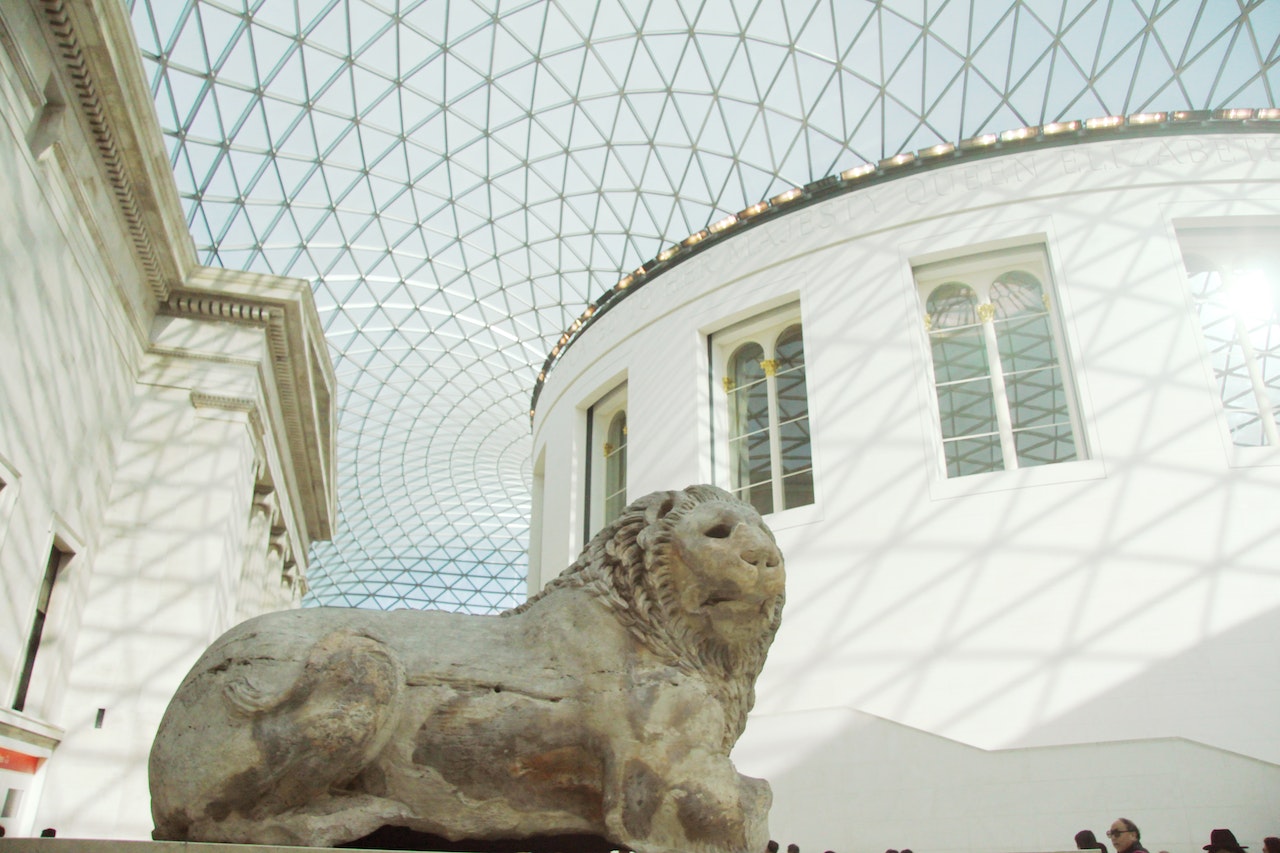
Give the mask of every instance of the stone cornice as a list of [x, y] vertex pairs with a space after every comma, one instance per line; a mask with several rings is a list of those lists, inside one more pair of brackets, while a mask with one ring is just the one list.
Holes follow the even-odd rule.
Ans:
[[159, 310], [160, 315], [226, 322], [264, 329], [270, 353], [270, 369], [279, 401], [280, 425], [296, 479], [296, 486], [310, 539], [331, 539], [336, 510], [335, 453], [335, 405], [332, 397], [336, 381], [309, 285], [302, 280], [197, 267], [180, 287], [174, 288]]
[[194, 246], [185, 221], [162, 136], [124, 4], [115, 0], [31, 0], [46, 28], [46, 34], [60, 66], [63, 83], [82, 126], [93, 145], [104, 178], [111, 191], [147, 286], [160, 303], [167, 299], [173, 286], [183, 280], [196, 261]]

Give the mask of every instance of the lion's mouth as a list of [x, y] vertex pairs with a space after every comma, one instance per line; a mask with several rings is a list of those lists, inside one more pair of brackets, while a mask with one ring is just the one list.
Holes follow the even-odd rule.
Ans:
[[714, 607], [721, 604], [735, 601], [734, 597], [713, 595], [703, 601], [702, 606], [705, 607]]

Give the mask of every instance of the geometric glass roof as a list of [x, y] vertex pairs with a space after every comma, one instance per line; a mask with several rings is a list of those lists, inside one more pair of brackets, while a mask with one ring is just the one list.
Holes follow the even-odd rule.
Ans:
[[338, 522], [333, 540], [312, 546], [308, 603], [495, 611], [523, 600], [531, 482], [529, 400], [547, 353], [590, 302], [664, 248], [753, 203], [842, 170], [945, 142], [1047, 122], [1150, 111], [1277, 106], [1280, 3], [1261, 0], [899, 0], [418, 0], [126, 0], [200, 263], [304, 278], [311, 281], [338, 378]]

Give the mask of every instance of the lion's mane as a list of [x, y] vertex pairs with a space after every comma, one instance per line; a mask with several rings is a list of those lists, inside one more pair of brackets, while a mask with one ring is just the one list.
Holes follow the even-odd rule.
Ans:
[[669, 569], [674, 522], [698, 505], [710, 501], [740, 502], [730, 494], [712, 486], [690, 486], [682, 491], [655, 492], [630, 504], [619, 517], [593, 537], [576, 561], [531, 599], [503, 615], [512, 615], [529, 609], [546, 597], [581, 588], [598, 597], [633, 636], [669, 664], [706, 682], [718, 697], [726, 715], [725, 750], [731, 748], [745, 728], [747, 715], [755, 701], [754, 686], [780, 622], [784, 596], [779, 595], [772, 612], [761, 615], [759, 630], [747, 643], [731, 644], [709, 635], [689, 620], [677, 603], [679, 593]]

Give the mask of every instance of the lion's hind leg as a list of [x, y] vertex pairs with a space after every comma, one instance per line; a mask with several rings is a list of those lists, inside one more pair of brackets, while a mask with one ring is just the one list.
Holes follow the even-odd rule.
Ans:
[[331, 790], [344, 788], [380, 754], [397, 722], [405, 680], [403, 668], [397, 656], [381, 641], [349, 631], [334, 631], [320, 640], [312, 650], [302, 674], [287, 696], [270, 702], [270, 707], [255, 717], [252, 731], [266, 765], [263, 781], [269, 786], [271, 799], [281, 806], [300, 807], [315, 803]]
[[395, 653], [377, 639], [349, 630], [335, 630], [313, 645], [299, 673], [284, 684], [273, 680], [269, 649], [264, 649], [255, 680], [253, 668], [228, 680], [223, 686], [226, 744], [239, 743], [244, 747], [225, 750], [202, 792], [191, 791], [174, 814], [168, 802], [157, 820], [158, 837], [172, 837], [170, 827], [188, 823], [185, 839], [253, 843], [275, 839], [289, 844], [328, 845], [355, 811], [395, 813], [396, 805], [366, 795], [344, 792], [356, 777], [378, 757], [396, 727], [405, 685], [403, 666]]

